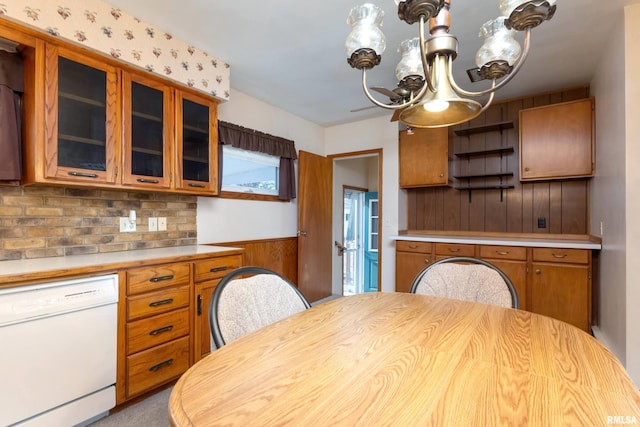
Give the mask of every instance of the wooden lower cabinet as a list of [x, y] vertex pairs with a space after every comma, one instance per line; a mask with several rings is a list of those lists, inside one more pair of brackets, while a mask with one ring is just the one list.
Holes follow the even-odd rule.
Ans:
[[116, 403], [119, 405], [177, 379], [194, 363], [210, 352], [208, 317], [209, 302], [216, 285], [225, 274], [242, 265], [243, 256], [239, 251], [231, 249], [209, 257], [191, 261], [164, 263], [124, 270], [119, 273], [120, 285], [117, 394]]
[[591, 257], [588, 251], [581, 250], [549, 249], [533, 249], [533, 261], [530, 274], [530, 283], [529, 290], [531, 311], [540, 314], [555, 318], [571, 324], [586, 331], [590, 331], [591, 315]]
[[209, 308], [213, 291], [222, 278], [228, 273], [242, 265], [242, 255], [232, 255], [217, 258], [210, 260], [200, 261], [195, 263], [195, 313], [194, 336], [194, 363], [211, 352], [211, 336], [209, 322]]
[[484, 259], [502, 270], [513, 282], [519, 297], [521, 309], [548, 316], [571, 324], [585, 331], [590, 332], [591, 316], [592, 285], [591, 281], [592, 259], [591, 249], [579, 249], [533, 248], [511, 246], [458, 244], [402, 241], [396, 241], [396, 292], [408, 292], [413, 281], [419, 272], [433, 261], [452, 256], [470, 256]]
[[396, 246], [396, 292], [409, 292], [411, 286], [418, 273], [429, 265], [433, 260], [432, 250], [433, 244], [424, 242], [397, 241]]

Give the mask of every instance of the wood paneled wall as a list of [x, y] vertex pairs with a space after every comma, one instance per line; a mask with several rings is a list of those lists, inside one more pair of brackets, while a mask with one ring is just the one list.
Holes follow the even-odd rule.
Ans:
[[[409, 189], [407, 193], [407, 225], [410, 230], [475, 231], [524, 233], [589, 234], [589, 179], [580, 179], [557, 181], [519, 182], [519, 134], [518, 130], [519, 110], [590, 97], [586, 86], [573, 89], [497, 103], [471, 122], [454, 127], [458, 129], [508, 121], [513, 121], [515, 127], [499, 132], [478, 133], [459, 137], [449, 128], [449, 167], [452, 186]], [[490, 173], [495, 171], [514, 172], [513, 177], [502, 178], [504, 183], [512, 184], [515, 188], [501, 191], [496, 189], [467, 191], [452, 188], [462, 183], [452, 177], [458, 175]], [[466, 159], [458, 159], [453, 153], [505, 147], [514, 147], [514, 153]], [[474, 184], [499, 184], [500, 178], [475, 179]], [[538, 228], [538, 218], [545, 218], [546, 227]], [[552, 152], [544, 154], [554, 156]]]
[[216, 243], [215, 246], [237, 247], [244, 248], [244, 266], [256, 266], [269, 269], [282, 275], [297, 285], [298, 281], [298, 248], [297, 237], [290, 237], [286, 238], [281, 238], [232, 242]]

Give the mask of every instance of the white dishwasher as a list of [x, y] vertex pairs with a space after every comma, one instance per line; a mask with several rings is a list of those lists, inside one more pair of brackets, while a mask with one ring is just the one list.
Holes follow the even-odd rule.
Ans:
[[41, 284], [0, 289], [0, 426], [73, 426], [102, 414], [115, 406], [115, 389], [116, 375], [118, 275], [110, 274]]

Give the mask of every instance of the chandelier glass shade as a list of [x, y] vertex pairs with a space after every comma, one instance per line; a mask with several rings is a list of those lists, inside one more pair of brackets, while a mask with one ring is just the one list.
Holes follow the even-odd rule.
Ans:
[[[380, 64], [386, 41], [381, 29], [384, 13], [382, 9], [370, 3], [351, 9], [347, 22], [353, 27], [345, 45], [350, 66], [362, 70], [362, 86], [367, 98], [377, 106], [388, 109], [399, 110], [398, 119], [407, 126], [427, 128], [445, 127], [471, 120], [483, 112], [492, 102], [495, 92], [508, 83], [517, 73], [525, 61], [529, 51], [531, 30], [552, 17], [556, 9], [556, 0], [499, 0], [499, 8], [502, 15], [482, 25], [479, 36], [484, 39], [484, 43], [476, 55], [476, 69], [466, 70], [473, 81], [491, 80], [491, 87], [485, 90], [469, 91], [460, 88], [453, 78], [452, 66], [458, 51], [458, 40], [449, 33], [451, 0], [394, 0], [398, 8], [398, 17], [409, 24], [418, 23], [418, 36], [402, 42], [398, 50], [402, 57], [396, 68], [397, 88], [393, 91], [401, 97], [390, 104], [376, 100], [367, 87], [366, 71]], [[524, 32], [523, 48], [513, 35], [519, 32]], [[472, 98], [489, 96], [484, 105]]]

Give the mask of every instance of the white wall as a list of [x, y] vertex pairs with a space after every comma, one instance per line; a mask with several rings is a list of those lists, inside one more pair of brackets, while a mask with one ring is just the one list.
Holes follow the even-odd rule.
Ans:
[[599, 324], [594, 330], [596, 337], [612, 350], [625, 366], [636, 385], [640, 385], [640, 336], [637, 332], [640, 321], [640, 272], [636, 267], [640, 254], [640, 225], [637, 220], [640, 216], [640, 125], [640, 107], [637, 102], [640, 97], [640, 78], [637, 71], [640, 66], [640, 4], [625, 7], [624, 16], [620, 15], [616, 26], [609, 31], [603, 31], [609, 36], [608, 50], [604, 52], [597, 72], [591, 86], [593, 94], [596, 98], [596, 176], [593, 180], [591, 190], [591, 228], [594, 233], [599, 231], [601, 220], [604, 226], [603, 247], [600, 257]]
[[636, 266], [640, 259], [640, 224], [638, 220], [640, 216], [640, 170], [638, 166], [640, 162], [640, 106], [637, 102], [640, 98], [640, 77], [638, 73], [640, 66], [640, 4], [625, 7], [625, 78], [626, 156], [626, 204], [627, 246], [626, 305], [626, 368], [637, 386], [640, 385], [640, 335], [637, 330], [640, 325], [640, 272]]
[[[198, 243], [216, 243], [296, 236], [297, 228], [297, 199], [290, 202], [272, 202], [200, 197], [198, 201], [197, 219]], [[295, 141], [296, 149], [324, 155], [324, 128], [256, 99], [234, 90], [230, 101], [219, 105], [219, 119], [236, 124]]]
[[381, 246], [379, 254], [382, 272], [381, 279], [382, 291], [395, 291], [395, 242], [388, 237], [397, 233], [398, 229], [398, 128], [397, 123], [389, 123], [389, 115], [382, 117], [326, 128], [325, 137], [326, 155], [382, 148], [382, 198], [381, 202], [382, 224]]
[[591, 183], [590, 216], [591, 220], [590, 229], [593, 234], [599, 235], [601, 221], [603, 226], [602, 245], [599, 276], [593, 283], [600, 288], [593, 290], [596, 296], [598, 317], [598, 326], [593, 329], [596, 337], [614, 352], [623, 364], [625, 360], [625, 295], [626, 235], [625, 212], [621, 207], [625, 205], [625, 115], [624, 94], [625, 90], [624, 77], [624, 37], [623, 14], [621, 10], [618, 24], [609, 35], [610, 39], [609, 48], [603, 52], [596, 75], [591, 84], [591, 92], [596, 101], [596, 174]]

